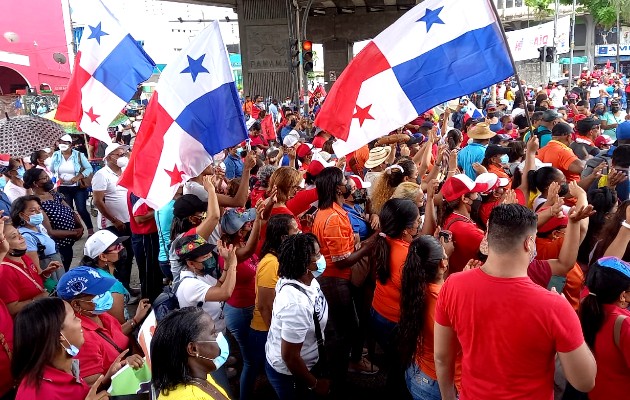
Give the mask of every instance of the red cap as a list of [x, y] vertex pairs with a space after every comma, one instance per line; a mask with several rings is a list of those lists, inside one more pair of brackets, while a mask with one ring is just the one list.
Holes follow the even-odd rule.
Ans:
[[320, 161], [314, 160], [309, 164], [307, 171], [313, 177], [318, 175], [325, 167]]
[[[548, 233], [553, 231], [559, 229], [565, 228], [568, 224], [568, 217], [564, 211], [562, 212], [563, 216], [559, 217], [554, 216], [547, 222], [543, 225], [537, 228], [539, 233]], [[547, 210], [550, 207], [542, 207], [537, 211], [538, 215]]]
[[606, 145], [612, 145], [614, 142], [614, 140], [610, 137], [606, 135], [602, 134], [596, 138], [594, 142], [595, 146], [600, 147]]
[[468, 193], [479, 192], [483, 189], [480, 185], [477, 185], [474, 181], [464, 174], [456, 174], [446, 180], [441, 190], [441, 192], [445, 200], [449, 201], [453, 201]]
[[303, 158], [308, 155], [312, 151], [313, 145], [309, 143], [302, 143], [298, 148], [296, 152], [297, 156], [301, 158]]
[[352, 175], [348, 177], [353, 180], [357, 188], [358, 189], [362, 189], [371, 187], [371, 183], [369, 182], [363, 181], [361, 177], [357, 175]]

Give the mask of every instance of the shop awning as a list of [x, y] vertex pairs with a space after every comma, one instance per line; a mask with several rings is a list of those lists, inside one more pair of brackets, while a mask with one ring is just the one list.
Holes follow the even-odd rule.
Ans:
[[[588, 63], [588, 57], [584, 56], [580, 57], [573, 57], [573, 64], [584, 64]], [[567, 65], [571, 63], [569, 57], [565, 57], [567, 58], [560, 58], [559, 60], [559, 64], [563, 64]]]

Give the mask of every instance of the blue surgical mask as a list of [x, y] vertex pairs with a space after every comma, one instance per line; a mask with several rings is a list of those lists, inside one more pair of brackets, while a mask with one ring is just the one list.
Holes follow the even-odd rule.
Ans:
[[[229, 356], [229, 344], [227, 340], [224, 336], [222, 332], [219, 332], [217, 336], [216, 340], [208, 341], [198, 341], [202, 343], [209, 342], [216, 342], [220, 350], [220, 354], [215, 358], [210, 360], [216, 365], [215, 366], [217, 370], [223, 366], [227, 360]], [[210, 359], [199, 354], [197, 354], [197, 357], [209, 360]]]
[[29, 216], [29, 223], [32, 225], [37, 226], [43, 223], [43, 213], [37, 213], [39, 214], [34, 214]]
[[113, 297], [110, 291], [108, 291], [100, 295], [96, 296], [91, 300], [95, 306], [94, 311], [93, 309], [92, 314], [99, 315], [104, 313], [108, 311], [112, 308], [113, 302]]
[[468, 107], [467, 106], [463, 106], [461, 109], [461, 110], [462, 113], [466, 113], [468, 111]]
[[500, 158], [500, 162], [503, 164], [508, 164], [509, 162], [509, 156], [506, 154], [502, 154]]
[[316, 261], [317, 269], [316, 271], [311, 271], [314, 277], [316, 278], [322, 275], [326, 268], [326, 261], [323, 255], [321, 255], [319, 259]]
[[17, 176], [18, 178], [23, 179], [24, 173], [25, 175], [25, 168], [22, 166], [20, 166], [17, 170]]
[[69, 347], [61, 346], [65, 348], [66, 353], [72, 357], [76, 357], [78, 355], [79, 351], [79, 349], [74, 345], [70, 343], [63, 333], [60, 332], [63, 338], [69, 345]]

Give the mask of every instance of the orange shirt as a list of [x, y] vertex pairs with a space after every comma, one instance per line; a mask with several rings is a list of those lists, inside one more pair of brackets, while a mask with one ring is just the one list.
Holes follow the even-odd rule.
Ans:
[[510, 190], [512, 181], [510, 176], [501, 168], [495, 165], [489, 165], [488, 170], [488, 172], [496, 174], [499, 178], [504, 178], [509, 179], [509, 183], [505, 188], [505, 190]]
[[389, 247], [389, 263], [390, 277], [384, 285], [379, 279], [377, 279], [372, 306], [380, 315], [393, 322], [398, 323], [400, 316], [400, 296], [403, 267], [409, 250], [409, 243], [403, 240], [398, 239], [394, 239], [387, 237], [386, 240]]
[[351, 223], [346, 211], [337, 203], [333, 203], [332, 207], [325, 209], [319, 209], [316, 214], [312, 228], [312, 232], [317, 238], [319, 242], [321, 255], [324, 255], [326, 262], [326, 269], [322, 276], [343, 278], [349, 280], [351, 275], [351, 268], [340, 269], [333, 266], [334, 262], [342, 260], [346, 258], [352, 254], [354, 250], [354, 237]]
[[567, 179], [567, 183], [573, 181], [579, 181], [581, 179], [579, 174], [569, 172], [569, 167], [578, 157], [572, 152], [571, 148], [560, 142], [555, 140], [550, 140], [548, 144], [539, 150], [537, 158], [544, 163], [551, 163], [553, 167], [560, 169]]

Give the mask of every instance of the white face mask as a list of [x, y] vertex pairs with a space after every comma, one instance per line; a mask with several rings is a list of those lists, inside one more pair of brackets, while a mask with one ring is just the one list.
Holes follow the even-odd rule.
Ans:
[[121, 168], [126, 168], [129, 162], [129, 158], [127, 157], [119, 157], [116, 162], [117, 166]]
[[70, 146], [66, 144], [59, 144], [58, 146], [60, 151], [61, 150], [63, 152], [68, 150]]
[[44, 160], [44, 164], [46, 167], [50, 167], [51, 163], [52, 163], [52, 159], [49, 157]]

